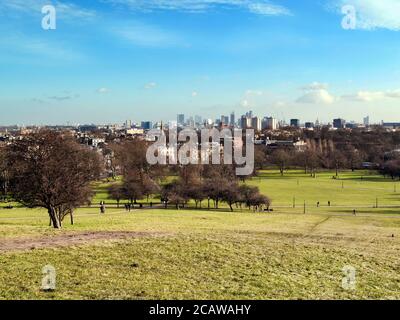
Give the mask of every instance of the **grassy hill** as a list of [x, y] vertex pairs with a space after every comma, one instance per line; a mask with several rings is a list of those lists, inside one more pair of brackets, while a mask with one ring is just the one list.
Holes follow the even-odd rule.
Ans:
[[[97, 208], [80, 209], [76, 214], [74, 226], [70, 226], [66, 220], [64, 230], [56, 231], [48, 227], [48, 216], [41, 210], [16, 209], [0, 211], [0, 299], [261, 299], [400, 299], [400, 208], [395, 207], [399, 205], [400, 195], [394, 189], [394, 182], [367, 172], [343, 173], [340, 180], [332, 179], [332, 173], [319, 174], [315, 180], [299, 172], [291, 172], [282, 178], [275, 171], [267, 171], [248, 183], [256, 185], [273, 199], [274, 213], [254, 213], [248, 210], [229, 212], [223, 208], [219, 211], [197, 210], [137, 210], [127, 214], [123, 209], [109, 208], [106, 215], [100, 215]], [[57, 270], [57, 288], [55, 292], [41, 292], [42, 266], [52, 264]], [[342, 288], [343, 270], [346, 265], [356, 268], [356, 289], [348, 291]], [[108, 197], [102, 184], [96, 200]], [[388, 206], [383, 208], [373, 208], [377, 196], [380, 206]], [[307, 205], [307, 214], [302, 213], [304, 199]], [[352, 216], [353, 208], [357, 208], [357, 216]], [[298, 204], [293, 209], [293, 196]], [[327, 201], [332, 201], [332, 206], [327, 208]], [[323, 205], [317, 209], [317, 200]]]

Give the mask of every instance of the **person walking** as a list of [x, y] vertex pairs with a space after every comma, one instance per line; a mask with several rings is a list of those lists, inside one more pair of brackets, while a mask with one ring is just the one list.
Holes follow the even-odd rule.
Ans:
[[105, 204], [105, 203], [103, 200], [100, 204], [100, 210], [101, 214], [105, 214], [106, 209]]

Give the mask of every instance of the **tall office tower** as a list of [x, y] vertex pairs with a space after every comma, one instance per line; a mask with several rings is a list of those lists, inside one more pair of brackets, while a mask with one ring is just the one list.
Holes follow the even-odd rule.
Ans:
[[371, 117], [367, 116], [363, 119], [363, 122], [364, 126], [368, 127], [370, 124], [370, 118]]
[[229, 117], [227, 116], [222, 115], [221, 118], [221, 124], [224, 125], [229, 125]]
[[185, 115], [183, 114], [178, 114], [177, 117], [177, 122], [178, 126], [183, 126], [185, 123]]
[[262, 122], [262, 129], [275, 130], [279, 129], [278, 128], [278, 120], [272, 117], [265, 117]]
[[246, 117], [251, 118], [249, 119], [253, 118], [253, 111], [249, 110], [251, 111], [249, 111], [246, 113]]
[[235, 125], [235, 114], [233, 111], [230, 116], [230, 126], [234, 127]]
[[251, 127], [256, 131], [261, 131], [261, 120], [260, 118], [256, 116], [251, 119]]
[[290, 126], [293, 127], [299, 128], [300, 126], [300, 120], [298, 119], [291, 119], [290, 122]]
[[243, 129], [251, 128], [252, 127], [252, 123], [251, 123], [252, 121], [250, 120], [253, 120], [245, 115], [243, 115], [240, 120], [240, 127]]
[[333, 122], [333, 127], [339, 129], [345, 128], [346, 122], [344, 119], [338, 118], [339, 119], [334, 119]]

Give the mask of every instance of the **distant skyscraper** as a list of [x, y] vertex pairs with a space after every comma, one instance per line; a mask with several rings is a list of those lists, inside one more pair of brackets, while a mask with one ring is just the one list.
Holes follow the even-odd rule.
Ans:
[[300, 127], [300, 120], [298, 119], [291, 119], [290, 122], [290, 126], [298, 128]]
[[177, 123], [179, 127], [179, 125], [182, 126], [185, 124], [185, 115], [183, 114], [178, 114], [177, 117]]
[[261, 131], [261, 119], [258, 117], [253, 117], [251, 120], [251, 127], [256, 131]]
[[251, 127], [251, 121], [252, 119], [244, 115], [244, 116], [241, 117], [240, 122], [240, 126], [242, 129], [246, 129]]
[[229, 123], [229, 117], [227, 116], [222, 116], [221, 121], [223, 125], [227, 125], [228, 127]]
[[246, 117], [251, 118], [253, 118], [253, 111], [250, 111], [246, 113]]
[[262, 122], [262, 129], [275, 130], [277, 130], [278, 126], [278, 120], [272, 117], [265, 117]]
[[370, 125], [370, 118], [371, 117], [367, 116], [363, 119], [363, 123], [365, 127], [366, 125], [366, 127]]
[[230, 116], [230, 126], [234, 127], [235, 125], [235, 114], [233, 111]]

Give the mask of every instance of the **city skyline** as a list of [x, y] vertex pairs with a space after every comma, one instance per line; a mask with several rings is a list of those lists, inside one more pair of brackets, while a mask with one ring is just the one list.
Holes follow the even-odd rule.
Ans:
[[[238, 117], [250, 109], [260, 116], [271, 116], [278, 119], [329, 122], [338, 117], [361, 122], [369, 114], [371, 123], [399, 121], [400, 91], [400, 66], [398, 61], [400, 20], [400, 5], [392, 0], [375, 1], [343, 0], [312, 1], [300, 4], [293, 0], [277, 1], [190, 0], [186, 1], [151, 0], [144, 2], [129, 0], [106, 0], [89, 3], [73, 0], [54, 2], [57, 13], [57, 30], [43, 30], [41, 26], [43, 16], [41, 9], [48, 1], [37, 0], [11, 0], [0, 4], [0, 31], [3, 36], [0, 42], [0, 58], [2, 62], [0, 82], [0, 125], [45, 125], [75, 123], [122, 123], [127, 119], [156, 122], [162, 120], [175, 119], [178, 113], [215, 119], [221, 115], [229, 116], [232, 110]], [[354, 30], [343, 29], [341, 7], [346, 4], [353, 5], [357, 12], [357, 23]]]

